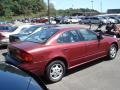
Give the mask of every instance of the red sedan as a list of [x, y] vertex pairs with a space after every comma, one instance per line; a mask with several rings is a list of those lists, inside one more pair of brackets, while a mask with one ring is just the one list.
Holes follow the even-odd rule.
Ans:
[[49, 81], [54, 82], [60, 81], [65, 74], [66, 70], [69, 69], [73, 68], [82, 64], [84, 64], [100, 58], [108, 56], [107, 57], [110, 59], [114, 59], [116, 56], [117, 52], [119, 48], [117, 41], [117, 39], [112, 37], [99, 35], [92, 31], [91, 30], [83, 29], [79, 27], [55, 27], [57, 28], [45, 29], [47, 30], [42, 30], [32, 35], [23, 42], [15, 43], [8, 46], [9, 53], [8, 54], [6, 57], [7, 62], [8, 62], [30, 72], [34, 73], [37, 75], [44, 75]]

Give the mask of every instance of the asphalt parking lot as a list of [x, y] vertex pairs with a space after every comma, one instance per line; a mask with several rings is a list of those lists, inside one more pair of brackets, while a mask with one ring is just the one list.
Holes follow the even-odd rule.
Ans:
[[[100, 59], [95, 61], [78, 67], [68, 71], [66, 76], [59, 82], [58, 83], [50, 84], [46, 83], [47, 87], [51, 90], [120, 90], [120, 83], [119, 85], [120, 81], [120, 51], [119, 49], [117, 56], [114, 60], [109, 61], [104, 58]], [[4, 62], [5, 60], [4, 55], [5, 55], [7, 51], [6, 47], [0, 47], [0, 62]]]
[[[47, 84], [46, 82], [47, 87], [51, 90], [120, 90], [120, 51], [119, 49], [117, 56], [114, 60], [108, 61], [104, 58], [98, 60], [84, 65], [78, 67], [68, 71], [67, 74], [60, 82], [52, 84]], [[4, 62], [5, 61], [4, 56], [7, 51], [4, 46], [4, 48], [0, 49], [0, 61]]]

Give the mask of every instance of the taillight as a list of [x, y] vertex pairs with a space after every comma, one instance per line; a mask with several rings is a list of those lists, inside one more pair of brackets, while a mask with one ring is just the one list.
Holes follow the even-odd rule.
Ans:
[[3, 36], [0, 32], [0, 40], [4, 39], [6, 37], [4, 36]]
[[27, 62], [31, 62], [32, 60], [32, 55], [29, 54], [21, 50], [16, 50], [16, 57], [21, 60]]

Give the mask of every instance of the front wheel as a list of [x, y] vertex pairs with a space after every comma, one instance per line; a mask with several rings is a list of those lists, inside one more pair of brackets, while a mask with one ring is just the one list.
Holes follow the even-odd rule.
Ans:
[[114, 44], [112, 44], [109, 49], [108, 55], [108, 59], [112, 60], [113, 59], [116, 57], [117, 53], [117, 46]]
[[54, 83], [60, 81], [63, 77], [65, 73], [66, 69], [65, 70], [65, 65], [62, 61], [58, 60], [52, 62], [47, 66], [46, 71], [46, 77], [48, 81]]

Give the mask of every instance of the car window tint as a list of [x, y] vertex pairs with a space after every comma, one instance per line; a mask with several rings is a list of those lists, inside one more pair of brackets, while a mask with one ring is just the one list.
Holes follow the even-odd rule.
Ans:
[[0, 26], [0, 30], [7, 30], [9, 29], [5, 26]]
[[80, 29], [82, 30], [79, 30], [82, 35], [83, 36], [85, 41], [93, 40], [97, 40], [97, 35], [94, 33], [90, 31], [85, 29]]
[[19, 27], [16, 26], [14, 27], [12, 27], [9, 29], [11, 33], [12, 32], [14, 31]]
[[25, 30], [21, 30], [20, 34], [31, 34], [32, 33], [39, 28], [41, 27], [38, 26], [32, 26], [32, 27], [24, 29]]
[[72, 37], [73, 37], [73, 41], [76, 42], [83, 40], [79, 37], [79, 36], [77, 32], [76, 31], [78, 30], [74, 30], [70, 31], [71, 38]]
[[91, 18], [94, 20], [100, 20], [96, 17]]
[[15, 30], [16, 30], [17, 27], [7, 26], [0, 26], [0, 30], [4, 31], [11, 32]]
[[77, 32], [75, 31], [77, 30], [70, 30], [72, 31], [68, 31], [62, 34], [58, 39], [58, 43], [65, 43], [76, 42], [80, 41], [80, 38]]
[[47, 40], [55, 34], [58, 30], [59, 29], [43, 29], [31, 35], [26, 39], [24, 40], [26, 41], [39, 43], [43, 43], [47, 42]]

